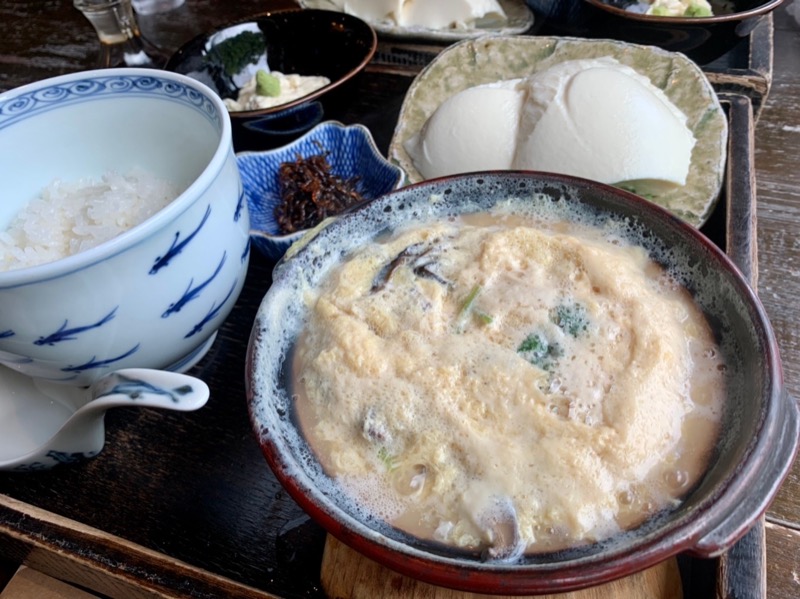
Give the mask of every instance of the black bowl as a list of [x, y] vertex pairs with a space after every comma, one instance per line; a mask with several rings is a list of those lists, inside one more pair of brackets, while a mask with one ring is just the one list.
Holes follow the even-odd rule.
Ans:
[[[329, 84], [301, 98], [267, 109], [231, 112], [236, 149], [262, 149], [283, 145], [295, 139], [326, 118], [326, 107], [366, 65], [375, 53], [378, 41], [375, 32], [365, 21], [350, 15], [333, 11], [308, 9], [271, 12], [228, 24], [197, 36], [182, 46], [169, 60], [165, 68], [194, 78], [208, 85], [223, 98], [235, 98], [242, 80], [253, 75], [256, 69], [256, 63], [265, 56], [270, 70], [290, 74], [326, 76], [330, 80]], [[233, 68], [225, 68], [215, 48], [231, 33], [246, 29], [262, 35], [264, 51], [253, 54]]]
[[781, 5], [784, 0], [728, 0], [728, 4], [733, 6], [733, 12], [718, 11], [713, 17], [660, 17], [646, 15], [625, 10], [626, 6], [636, 4], [638, 0], [562, 0], [555, 2], [548, 0], [526, 0], [536, 16], [537, 31], [544, 34], [616, 39], [631, 43], [656, 46], [675, 52], [682, 52], [699, 64], [708, 64], [735, 48], [756, 27], [763, 17]]
[[675, 17], [651, 16], [626, 10], [626, 6], [636, 4], [636, 0], [582, 0], [585, 5], [585, 21], [588, 35], [592, 37], [606, 37], [635, 43], [655, 45], [670, 51], [681, 52], [700, 64], [708, 64], [731, 50], [756, 27], [763, 17], [782, 4], [784, 0], [730, 0], [726, 3], [734, 5], [730, 12], [718, 11], [711, 17]]
[[[497, 171], [430, 180], [390, 192], [322, 228], [290, 257], [285, 257], [273, 271], [273, 282], [258, 311], [249, 342], [246, 377], [250, 417], [264, 455], [279, 480], [299, 505], [336, 537], [380, 563], [430, 583], [478, 593], [526, 594], [559, 592], [601, 583], [647, 568], [683, 550], [704, 557], [716, 557], [734, 544], [765, 510], [788, 471], [796, 451], [800, 429], [798, 406], [785, 389], [776, 341], [765, 312], [753, 290], [727, 256], [697, 230], [656, 205], [623, 190], [582, 179], [545, 173]], [[518, 201], [547, 202], [565, 199], [619, 222], [629, 222], [643, 227], [654, 247], [670, 248], [665, 265], [685, 274], [685, 283], [705, 312], [731, 359], [727, 369], [728, 387], [721, 437], [704, 477], [685, 497], [682, 504], [609, 541], [555, 553], [527, 555], [514, 563], [498, 563], [426, 543], [385, 525], [369, 520], [325, 482], [326, 476], [303, 439], [293, 415], [289, 378], [291, 349], [307, 315], [303, 292], [317, 285], [348, 250], [405, 223], [487, 209], [514, 196]]]

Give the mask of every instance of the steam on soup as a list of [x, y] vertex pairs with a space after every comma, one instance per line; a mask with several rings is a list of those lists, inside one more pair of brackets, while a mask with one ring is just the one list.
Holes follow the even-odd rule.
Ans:
[[304, 435], [327, 473], [366, 511], [415, 536], [481, 552], [492, 559], [512, 559], [524, 552], [548, 551], [601, 540], [636, 525], [662, 509], [673, 507], [701, 476], [717, 438], [724, 392], [724, 365], [709, 325], [685, 288], [653, 261], [646, 250], [606, 227], [499, 211], [409, 226], [354, 252], [308, 295], [309, 319], [297, 346], [293, 365], [297, 416]]

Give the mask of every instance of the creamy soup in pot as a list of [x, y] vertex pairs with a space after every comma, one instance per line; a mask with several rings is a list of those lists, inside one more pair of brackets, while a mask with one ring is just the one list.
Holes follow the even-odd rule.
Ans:
[[677, 504], [703, 474], [718, 435], [724, 392], [724, 364], [710, 327], [688, 291], [649, 257], [648, 251], [612, 231], [575, 222], [501, 213], [463, 216], [435, 223], [410, 225], [353, 252], [316, 290], [308, 291], [309, 319], [296, 347], [293, 367], [296, 415], [306, 439], [326, 471], [359, 505], [396, 527], [418, 537], [484, 553], [488, 559], [512, 559], [526, 552], [550, 551], [603, 540]]

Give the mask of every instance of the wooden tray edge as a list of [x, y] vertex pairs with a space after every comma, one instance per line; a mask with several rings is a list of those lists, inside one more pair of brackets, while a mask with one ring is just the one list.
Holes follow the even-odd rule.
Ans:
[[[758, 276], [756, 203], [757, 199], [754, 159], [754, 118], [752, 102], [748, 96], [728, 93], [719, 93], [720, 100], [728, 104], [731, 131], [726, 172], [726, 253], [739, 268], [753, 288], [757, 288]], [[763, 515], [748, 533], [718, 559], [716, 598], [721, 599], [766, 597], [766, 543]]]

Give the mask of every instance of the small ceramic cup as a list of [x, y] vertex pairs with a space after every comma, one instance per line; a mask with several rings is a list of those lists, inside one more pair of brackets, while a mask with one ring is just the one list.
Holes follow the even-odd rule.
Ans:
[[38, 82], [0, 95], [0, 149], [4, 198], [0, 210], [0, 231], [5, 230], [18, 212], [54, 180], [74, 182], [84, 178], [97, 179], [111, 170], [123, 175], [138, 168], [175, 185], [180, 195], [150, 218], [100, 245], [53, 262], [0, 272], [0, 363], [32, 377], [84, 386], [115, 369], [134, 367], [185, 370], [210, 347], [216, 331], [231, 310], [243, 286], [249, 255], [249, 216], [232, 147], [230, 117], [217, 95], [200, 83], [175, 73], [134, 69], [107, 69], [72, 74]]

